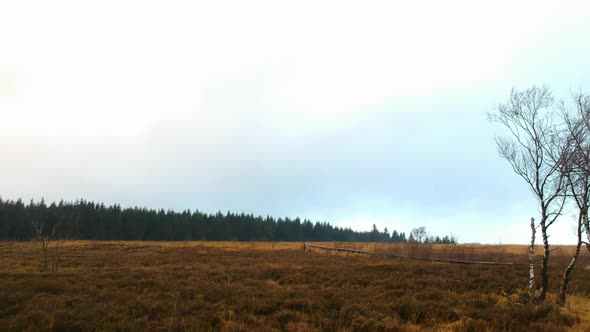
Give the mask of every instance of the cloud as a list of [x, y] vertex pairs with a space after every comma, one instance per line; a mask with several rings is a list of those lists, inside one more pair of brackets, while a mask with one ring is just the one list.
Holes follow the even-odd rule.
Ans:
[[[590, 30], [583, 6], [526, 2], [498, 2], [484, 6], [463, 1], [398, 4], [383, 2], [359, 5], [343, 2], [300, 2], [288, 5], [262, 1], [245, 4], [177, 2], [164, 5], [135, 1], [88, 4], [70, 1], [0, 4], [0, 85], [0, 152], [5, 158], [0, 166], [3, 195], [57, 199], [83, 198], [160, 208], [197, 208], [211, 212], [228, 209], [263, 214], [299, 216], [363, 228], [373, 224], [406, 230], [423, 225], [435, 233], [453, 232], [466, 241], [502, 241], [506, 227], [528, 219], [536, 210], [525, 185], [495, 153], [493, 128], [485, 119], [485, 113], [506, 97], [510, 87], [549, 82], [559, 96], [574, 88], [590, 86], [587, 60], [590, 49], [579, 42]], [[526, 240], [525, 229], [517, 228], [514, 236]]]

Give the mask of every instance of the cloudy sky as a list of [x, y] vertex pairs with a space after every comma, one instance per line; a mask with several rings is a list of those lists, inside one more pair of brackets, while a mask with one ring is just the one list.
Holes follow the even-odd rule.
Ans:
[[[410, 2], [226, 1], [116, 1], [0, 1], [0, 194], [4, 198], [86, 199], [110, 203], [213, 212], [229, 210], [276, 216], [298, 216], [366, 230], [373, 225], [409, 232], [412, 227], [425, 226], [432, 234], [455, 234], [461, 242], [524, 243], [528, 240], [528, 219], [537, 214], [536, 203], [525, 185], [498, 156], [493, 137], [498, 131], [484, 116], [507, 97], [511, 87], [525, 88], [533, 84], [548, 84], [556, 97], [567, 97], [572, 89], [590, 91], [590, 7], [586, 2], [498, 1], [414, 1]], [[552, 241], [559, 243], [572, 242], [572, 225], [567, 216], [553, 228]]]

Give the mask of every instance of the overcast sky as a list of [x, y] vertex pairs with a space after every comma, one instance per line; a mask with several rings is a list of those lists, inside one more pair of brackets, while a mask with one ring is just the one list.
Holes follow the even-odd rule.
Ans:
[[[303, 217], [361, 230], [373, 226], [406, 232], [423, 225], [433, 234], [455, 234], [461, 242], [527, 243], [529, 218], [538, 214], [535, 202], [525, 184], [497, 154], [493, 137], [499, 129], [486, 121], [485, 114], [507, 98], [511, 88], [547, 83], [557, 97], [567, 97], [572, 89], [590, 91], [590, 7], [587, 2], [497, 1], [410, 1], [396, 2], [252, 1], [116, 1], [0, 1], [0, 195], [4, 198], [86, 199], [130, 206], [199, 210], [210, 212], [233, 210], [265, 215]], [[552, 228], [552, 241], [558, 243], [573, 242], [572, 224], [567, 216]]]

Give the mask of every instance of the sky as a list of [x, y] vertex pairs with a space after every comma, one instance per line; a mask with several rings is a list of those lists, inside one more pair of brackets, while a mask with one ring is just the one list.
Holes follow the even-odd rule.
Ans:
[[[547, 83], [557, 98], [567, 98], [571, 91], [590, 91], [590, 4], [583, 1], [404, 1], [295, 1], [35, 1], [0, 1], [0, 195], [6, 199], [74, 200], [78, 198], [130, 206], [212, 212], [229, 210], [264, 215], [301, 217], [366, 231], [376, 226], [406, 232], [423, 225], [431, 235], [454, 234], [460, 242], [501, 243], [525, 243], [530, 239], [529, 218], [539, 215], [532, 193], [498, 154], [493, 140], [500, 130], [485, 117], [507, 98], [511, 89]], [[574, 243], [571, 216], [576, 211], [568, 211], [550, 231], [553, 243]]]

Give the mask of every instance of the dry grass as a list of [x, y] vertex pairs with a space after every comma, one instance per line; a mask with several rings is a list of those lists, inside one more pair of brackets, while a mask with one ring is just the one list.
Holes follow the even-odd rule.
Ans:
[[[571, 288], [570, 308], [559, 308], [551, 304], [539, 307], [511, 304], [500, 292], [506, 292], [515, 300], [527, 281], [527, 269], [520, 266], [472, 266], [389, 259], [355, 254], [337, 254], [314, 250], [304, 254], [299, 243], [167, 242], [75, 242], [65, 245], [61, 272], [41, 275], [37, 270], [39, 251], [34, 243], [0, 242], [0, 330], [124, 330], [133, 331], [156, 330], [286, 330], [290, 331], [343, 330], [357, 331], [370, 330], [405, 331], [430, 330], [464, 331], [583, 330], [590, 328], [590, 275], [586, 268], [590, 263], [586, 253], [574, 273]], [[434, 257], [526, 262], [526, 246], [425, 246], [323, 243], [324, 245]], [[564, 247], [554, 253], [551, 269], [551, 286], [556, 289], [570, 248]]]

